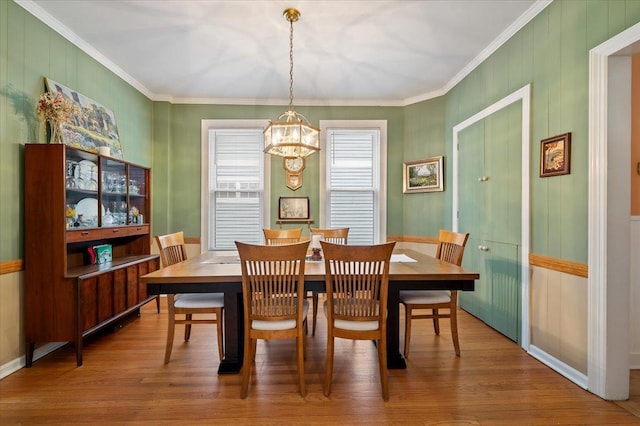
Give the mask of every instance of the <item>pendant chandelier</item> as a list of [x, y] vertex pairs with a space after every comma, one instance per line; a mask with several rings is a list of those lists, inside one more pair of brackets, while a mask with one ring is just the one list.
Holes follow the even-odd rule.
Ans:
[[290, 70], [289, 107], [288, 111], [284, 112], [276, 121], [270, 121], [264, 132], [265, 147], [264, 153], [285, 157], [306, 157], [320, 150], [319, 145], [319, 129], [312, 126], [306, 118], [302, 115], [297, 113], [293, 108], [293, 23], [299, 19], [300, 13], [297, 9], [289, 8], [283, 11], [283, 15], [290, 24]]

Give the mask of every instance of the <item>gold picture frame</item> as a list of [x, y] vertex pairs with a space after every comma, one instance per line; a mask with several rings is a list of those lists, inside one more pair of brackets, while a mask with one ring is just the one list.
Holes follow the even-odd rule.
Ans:
[[433, 192], [444, 191], [444, 156], [437, 156], [419, 160], [404, 162], [403, 171], [403, 193]]

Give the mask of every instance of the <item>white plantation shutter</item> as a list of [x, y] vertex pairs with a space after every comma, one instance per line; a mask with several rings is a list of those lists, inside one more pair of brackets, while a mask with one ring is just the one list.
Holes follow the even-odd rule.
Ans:
[[378, 231], [380, 204], [379, 190], [380, 174], [380, 166], [379, 129], [343, 129], [341, 130], [329, 130], [327, 134], [326, 153], [326, 204], [327, 227], [333, 228], [346, 227], [350, 228], [348, 239], [349, 244], [361, 244], [365, 245], [379, 243], [381, 238]]
[[263, 149], [262, 129], [239, 129], [235, 130], [209, 130], [209, 221], [208, 250], [235, 250], [235, 241], [260, 244], [263, 225], [264, 184], [263, 179], [264, 156]]

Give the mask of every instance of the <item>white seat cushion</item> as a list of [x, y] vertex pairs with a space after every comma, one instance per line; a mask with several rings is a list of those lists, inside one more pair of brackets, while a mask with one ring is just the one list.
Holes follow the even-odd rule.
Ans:
[[408, 290], [404, 291], [400, 291], [399, 299], [406, 304], [434, 304], [449, 303], [451, 300], [451, 296], [450, 291], [446, 290]]
[[[335, 328], [346, 330], [361, 331], [373, 331], [378, 330], [378, 321], [351, 321], [339, 319], [334, 319], [334, 324]], [[325, 316], [327, 316], [327, 302], [325, 299], [323, 306]]]
[[[271, 321], [253, 320], [251, 326], [252, 329], [261, 330], [285, 330], [292, 329], [296, 327], [296, 320], [290, 319], [292, 320]], [[305, 299], [303, 302], [303, 322], [307, 317], [307, 311], [309, 306], [309, 302]]]
[[186, 294], [181, 294], [175, 299], [174, 306], [177, 308], [220, 308], [224, 307], [224, 293], [184, 293]]

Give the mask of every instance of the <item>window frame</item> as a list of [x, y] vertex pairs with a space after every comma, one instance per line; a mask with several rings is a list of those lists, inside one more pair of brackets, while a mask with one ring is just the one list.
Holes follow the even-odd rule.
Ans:
[[328, 158], [327, 142], [329, 133], [334, 131], [365, 130], [374, 130], [379, 132], [379, 169], [373, 172], [379, 179], [377, 192], [374, 196], [374, 214], [379, 214], [374, 223], [374, 243], [378, 244], [386, 241], [387, 235], [387, 120], [320, 120], [321, 136], [321, 146], [319, 166], [319, 223], [322, 228], [332, 226], [328, 222], [329, 213], [327, 181], [327, 166]]
[[[201, 218], [200, 253], [211, 251], [218, 253], [226, 253], [235, 252], [235, 250], [208, 250], [209, 244], [209, 217], [212, 212], [209, 211], [210, 195], [209, 186], [209, 172], [210, 168], [209, 159], [209, 130], [254, 130], [259, 129], [262, 131], [268, 124], [270, 120], [250, 120], [234, 119], [226, 120], [204, 119], [201, 122]], [[262, 208], [262, 212], [264, 223], [271, 223], [270, 213], [271, 207], [271, 163], [270, 158], [264, 158], [263, 177], [263, 192], [264, 202]]]

